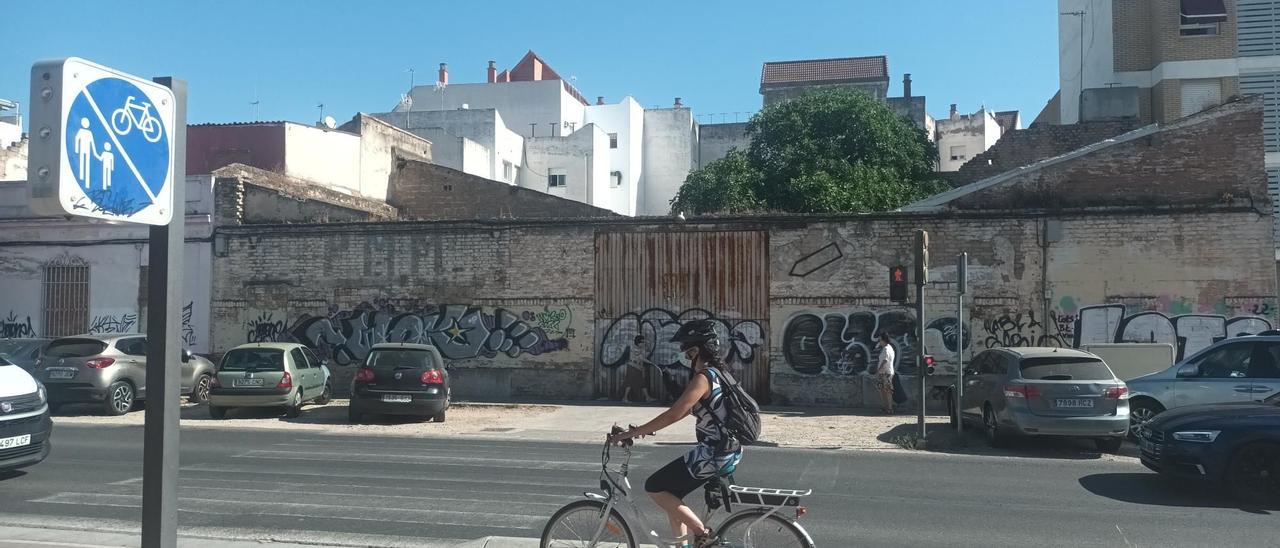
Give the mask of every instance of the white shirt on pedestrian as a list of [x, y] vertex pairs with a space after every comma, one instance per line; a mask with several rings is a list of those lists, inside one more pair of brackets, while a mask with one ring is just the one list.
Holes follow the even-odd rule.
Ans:
[[882, 376], [892, 376], [894, 372], [895, 352], [892, 345], [884, 345], [880, 351], [876, 374]]

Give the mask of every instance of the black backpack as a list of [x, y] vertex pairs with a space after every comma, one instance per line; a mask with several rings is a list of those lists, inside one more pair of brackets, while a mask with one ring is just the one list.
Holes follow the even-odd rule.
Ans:
[[[708, 407], [705, 401], [700, 402], [723, 431], [743, 445], [749, 445], [758, 441], [761, 432], [760, 409], [758, 404], [728, 372], [718, 369], [714, 372], [719, 376], [722, 389], [722, 397], [727, 413], [727, 419], [722, 422], [718, 416]], [[709, 382], [713, 381], [710, 370], [702, 372], [708, 376]]]

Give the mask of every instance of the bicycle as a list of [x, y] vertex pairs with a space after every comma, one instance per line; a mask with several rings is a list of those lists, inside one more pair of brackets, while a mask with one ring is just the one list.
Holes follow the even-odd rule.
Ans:
[[[645, 544], [678, 548], [684, 540], [662, 537], [648, 525], [632, 497], [632, 488], [628, 478], [629, 462], [631, 458], [631, 439], [623, 443], [624, 459], [616, 471], [609, 468], [612, 444], [606, 440], [602, 454], [602, 468], [600, 486], [604, 493], [584, 492], [585, 499], [573, 502], [559, 509], [549, 520], [542, 533], [540, 547], [545, 548], [577, 547], [590, 548], [638, 548], [632, 523], [638, 524]], [[716, 533], [711, 546], [728, 547], [789, 548], [815, 548], [813, 540], [797, 520], [808, 511], [800, 502], [801, 498], [809, 496], [813, 491], [746, 487], [734, 485], [732, 475], [715, 477], [703, 487], [708, 511], [700, 518]], [[712, 518], [722, 506], [728, 515], [718, 526], [712, 526]], [[736, 512], [731, 507], [736, 504], [747, 507]], [[783, 514], [783, 510], [793, 510], [795, 518]]]
[[112, 127], [119, 136], [127, 135], [135, 126], [140, 130], [147, 141], [152, 143], [156, 142], [161, 138], [163, 131], [162, 123], [151, 114], [151, 104], [147, 102], [135, 102], [135, 96], [129, 96], [123, 106], [113, 111], [111, 118]]

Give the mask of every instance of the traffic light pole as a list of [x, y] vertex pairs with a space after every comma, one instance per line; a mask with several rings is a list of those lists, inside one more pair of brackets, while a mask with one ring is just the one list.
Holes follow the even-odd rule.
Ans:
[[916, 302], [916, 331], [917, 343], [920, 347], [917, 353], [917, 375], [919, 379], [919, 411], [918, 415], [919, 437], [922, 441], [927, 438], [926, 421], [927, 389], [927, 378], [923, 344], [925, 323], [923, 289], [928, 280], [928, 233], [923, 230], [916, 230], [914, 255], [915, 260]]
[[957, 366], [955, 388], [953, 394], [952, 411], [956, 419], [956, 427], [958, 439], [963, 443], [963, 423], [961, 412], [964, 388], [964, 357], [966, 326], [964, 316], [964, 298], [967, 291], [967, 253], [962, 253], [958, 256], [957, 265], [957, 338], [956, 344], [957, 350]]

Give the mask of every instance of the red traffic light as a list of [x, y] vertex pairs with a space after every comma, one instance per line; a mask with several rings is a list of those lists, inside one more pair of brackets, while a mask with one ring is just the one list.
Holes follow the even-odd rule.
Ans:
[[926, 355], [923, 357], [924, 363], [926, 366], [930, 366], [934, 365], [935, 361], [932, 355]]
[[900, 267], [892, 269], [892, 278], [894, 282], [905, 282], [905, 269], [903, 268]]

